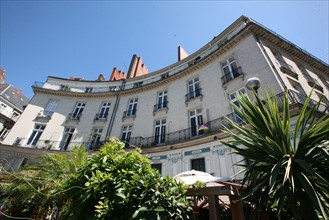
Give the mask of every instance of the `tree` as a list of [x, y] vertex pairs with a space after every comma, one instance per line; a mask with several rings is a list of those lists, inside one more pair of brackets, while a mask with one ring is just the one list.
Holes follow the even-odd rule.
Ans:
[[240, 125], [232, 121], [233, 130], [225, 129], [232, 139], [223, 143], [232, 148], [240, 155], [246, 159], [245, 172], [243, 180], [244, 190], [244, 198], [252, 201], [256, 206], [257, 210], [276, 210], [277, 219], [289, 215], [294, 219], [327, 219], [329, 211], [329, 118], [327, 114], [319, 112], [320, 102], [313, 104], [308, 96], [299, 114], [297, 121], [293, 124], [290, 116], [288, 95], [287, 91], [284, 98], [282, 112], [276, 98], [267, 96], [265, 105], [255, 92], [253, 101], [247, 95], [242, 95], [237, 99], [243, 110], [235, 106], [236, 111], [245, 120], [246, 124]]
[[19, 171], [12, 173], [7, 173], [11, 176], [9, 183], [1, 184], [0, 187], [1, 191], [0, 192], [1, 197], [0, 202], [6, 205], [8, 208], [6, 215], [18, 217], [29, 217], [40, 218], [39, 214], [47, 213], [48, 209], [52, 207], [55, 204], [60, 204], [63, 200], [63, 191], [62, 187], [64, 182], [80, 168], [87, 160], [87, 154], [84, 146], [80, 146], [74, 148], [70, 155], [64, 154], [45, 154], [36, 160], [36, 163], [24, 166]]
[[186, 189], [182, 184], [174, 179], [167, 177], [162, 177], [159, 172], [152, 169], [150, 165], [150, 161], [137, 150], [126, 152], [124, 150], [124, 144], [112, 138], [108, 143], [101, 147], [100, 151], [91, 157], [87, 164], [80, 169], [75, 175], [66, 182], [65, 187], [67, 190], [65, 194], [67, 201], [63, 206], [61, 216], [65, 219], [187, 219], [188, 204], [185, 195]]

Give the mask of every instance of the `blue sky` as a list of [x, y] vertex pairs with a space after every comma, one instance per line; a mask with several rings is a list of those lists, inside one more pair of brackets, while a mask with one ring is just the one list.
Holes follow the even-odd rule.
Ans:
[[0, 66], [6, 69], [6, 82], [17, 88], [21, 88], [24, 94], [32, 99], [33, 93], [31, 87], [35, 81], [45, 82], [48, 76], [55, 76], [65, 78], [72, 76], [84, 78], [88, 80], [96, 80], [99, 74], [103, 74], [108, 80], [114, 67], [127, 72], [133, 54], [140, 55], [150, 72], [163, 68], [177, 61], [177, 48], [180, 44], [190, 55], [220, 33], [233, 22], [242, 15], [248, 16], [282, 36], [325, 62], [329, 63], [328, 47], [329, 35], [329, 1], [158, 1], [5, 1], [1, 0], [0, 35]]

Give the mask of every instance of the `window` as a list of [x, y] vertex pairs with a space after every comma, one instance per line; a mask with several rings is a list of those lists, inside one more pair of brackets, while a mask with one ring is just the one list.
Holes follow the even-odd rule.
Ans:
[[80, 118], [84, 109], [84, 108], [86, 104], [81, 102], [78, 102], [76, 105], [75, 109], [74, 109], [73, 113], [70, 114], [70, 119], [73, 119], [80, 120]]
[[14, 119], [12, 120], [17, 121], [20, 115], [18, 112], [14, 111], [12, 113], [11, 119]]
[[[229, 95], [231, 103], [237, 106], [242, 109], [242, 108], [238, 102], [237, 97], [238, 96], [242, 94], [246, 94], [246, 90], [243, 88]], [[234, 121], [238, 123], [242, 123], [243, 121], [243, 119], [241, 117], [236, 111], [233, 106], [232, 104], [232, 109], [234, 117]]]
[[50, 99], [47, 105], [44, 110], [43, 115], [48, 117], [52, 116], [57, 106], [58, 102], [58, 100]]
[[152, 169], [158, 170], [161, 175], [162, 169], [162, 164], [160, 163], [158, 164], [151, 164]]
[[103, 129], [101, 128], [94, 128], [92, 131], [91, 138], [90, 136], [89, 148], [92, 149], [96, 150], [97, 149], [100, 147], [100, 141], [101, 135], [103, 131]]
[[132, 126], [123, 126], [121, 138], [122, 141], [129, 143], [130, 138], [132, 130]]
[[0, 132], [0, 141], [4, 140], [4, 139], [7, 135], [9, 132], [11, 130], [5, 127], [4, 126]]
[[300, 104], [304, 104], [305, 101], [307, 97], [307, 95], [302, 86], [297, 82], [293, 80], [288, 79], [295, 92], [297, 92], [297, 94], [295, 93], [294, 97]]
[[136, 115], [137, 107], [138, 99], [136, 98], [134, 99], [129, 100], [128, 110], [125, 112], [125, 116], [134, 116]]
[[203, 122], [202, 109], [196, 109], [189, 112], [190, 121], [191, 131], [191, 135], [192, 137], [196, 137], [196, 136], [204, 134], [204, 130], [200, 130], [198, 129], [201, 124], [202, 126]]
[[166, 119], [162, 119], [160, 120], [156, 120], [155, 123], [155, 140], [154, 138], [155, 144], [160, 144], [165, 143], [166, 124]]
[[198, 77], [188, 81], [188, 89], [187, 100], [193, 99], [201, 95], [201, 90], [199, 82], [199, 78]]
[[139, 82], [137, 82], [133, 84], [134, 89], [135, 88], [141, 86], [143, 83], [143, 81]]
[[319, 98], [319, 99], [323, 99], [320, 101], [325, 104], [327, 106], [329, 106], [329, 102], [328, 98], [324, 95], [320, 93], [316, 92], [315, 92]]
[[7, 107], [5, 104], [1, 103], [0, 105], [0, 109], [6, 109]]
[[62, 85], [64, 84], [60, 85], [60, 91], [70, 91], [70, 87], [67, 85]]
[[101, 107], [100, 111], [97, 115], [96, 113], [96, 120], [107, 119], [108, 114], [110, 109], [111, 103], [108, 102], [104, 102]]
[[195, 170], [200, 171], [206, 172], [205, 163], [205, 159], [203, 158], [200, 158], [196, 159], [192, 159], [191, 162], [191, 169]]
[[94, 88], [88, 87], [86, 87], [85, 92], [87, 93], [91, 93], [93, 89]]
[[61, 143], [60, 144], [60, 149], [63, 150], [67, 150], [68, 146], [69, 145], [74, 133], [75, 129], [76, 128], [68, 128], [67, 126], [64, 130], [64, 131]]
[[237, 65], [236, 61], [234, 57], [232, 57], [222, 62], [221, 61], [221, 66], [223, 75], [222, 80], [223, 84], [224, 84], [236, 78], [241, 75], [241, 72]]
[[36, 146], [38, 141], [39, 141], [39, 139], [43, 132], [46, 126], [44, 125], [37, 125], [37, 123], [34, 127], [34, 128], [31, 135], [30, 136], [28, 140], [27, 145], [34, 146]]
[[166, 108], [167, 106], [167, 91], [163, 91], [158, 93], [157, 107], [158, 111], [160, 109]]

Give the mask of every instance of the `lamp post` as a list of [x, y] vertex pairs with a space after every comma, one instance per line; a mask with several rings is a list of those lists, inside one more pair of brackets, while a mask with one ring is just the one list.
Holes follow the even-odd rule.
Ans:
[[260, 81], [257, 77], [251, 77], [253, 78], [249, 78], [246, 83], [246, 87], [251, 91], [255, 91], [258, 96], [258, 90], [260, 87], [261, 82]]

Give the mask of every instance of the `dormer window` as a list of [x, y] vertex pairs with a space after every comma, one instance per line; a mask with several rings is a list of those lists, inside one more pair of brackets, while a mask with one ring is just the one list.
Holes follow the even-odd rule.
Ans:
[[67, 85], [62, 85], [64, 84], [60, 85], [60, 91], [70, 91], [70, 87]]
[[88, 87], [87, 86], [85, 92], [87, 93], [91, 93], [93, 89], [94, 88]]
[[143, 83], [143, 81], [138, 82], [134, 83], [133, 87], [136, 88], [134, 87], [138, 87], [142, 85]]

